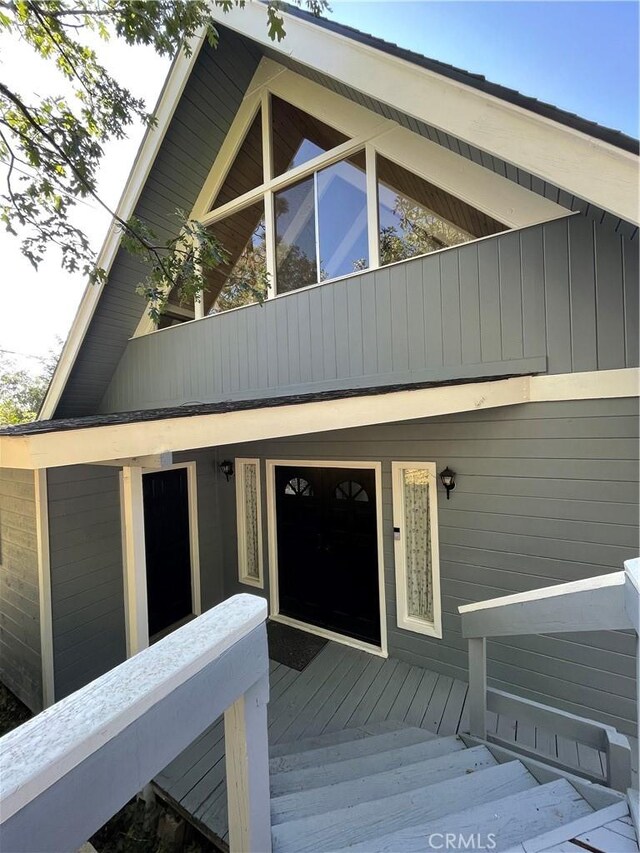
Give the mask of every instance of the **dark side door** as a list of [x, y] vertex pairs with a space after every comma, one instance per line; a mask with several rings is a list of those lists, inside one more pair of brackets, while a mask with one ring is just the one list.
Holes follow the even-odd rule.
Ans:
[[150, 637], [164, 630], [193, 612], [192, 601], [188, 487], [187, 468], [178, 468], [143, 475], [143, 483], [147, 590], [149, 629]]
[[276, 495], [279, 608], [283, 615], [376, 645], [380, 645], [380, 626], [375, 472], [370, 469], [324, 468], [299, 466], [276, 466]]

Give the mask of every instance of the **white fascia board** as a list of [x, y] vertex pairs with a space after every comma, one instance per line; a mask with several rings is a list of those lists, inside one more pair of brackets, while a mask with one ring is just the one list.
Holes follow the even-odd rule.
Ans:
[[109, 460], [227, 445], [429, 417], [541, 401], [638, 397], [640, 368], [628, 368], [587, 374], [565, 374], [561, 376], [530, 376], [418, 389], [411, 389], [379, 394], [250, 409], [72, 429], [23, 435], [0, 435], [0, 467], [30, 469], [92, 463]]
[[[130, 218], [138, 201], [176, 108], [206, 36], [204, 29], [190, 43], [191, 53], [188, 57], [182, 49], [174, 59], [154, 112], [157, 122], [155, 126], [147, 129], [116, 209], [116, 215], [125, 221]], [[38, 417], [39, 421], [52, 417], [58, 404], [103, 291], [104, 285], [88, 284], [85, 290], [61, 354]], [[97, 266], [109, 272], [119, 249], [121, 236], [116, 224], [112, 223], [97, 259]]]
[[635, 224], [639, 223], [638, 157], [592, 136], [404, 60], [325, 29], [315, 24], [284, 13], [286, 36], [282, 42], [274, 43], [268, 37], [265, 6], [250, 2], [244, 9], [233, 8], [226, 13], [214, 8], [212, 14], [219, 23], [304, 65], [338, 79], [344, 84], [488, 152], [613, 214]]

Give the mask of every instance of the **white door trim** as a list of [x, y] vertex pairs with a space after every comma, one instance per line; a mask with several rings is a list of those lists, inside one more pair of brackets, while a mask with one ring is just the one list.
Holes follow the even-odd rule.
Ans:
[[[274, 620], [306, 631], [325, 638], [384, 657], [388, 655], [384, 561], [383, 544], [382, 477], [382, 465], [380, 461], [347, 460], [267, 459], [266, 466], [268, 551], [269, 559], [269, 590], [270, 618]], [[281, 615], [279, 611], [278, 580], [277, 530], [275, 483], [275, 470], [277, 466], [298, 466], [303, 467], [372, 469], [375, 475], [378, 561], [378, 580], [381, 642], [379, 647]]]

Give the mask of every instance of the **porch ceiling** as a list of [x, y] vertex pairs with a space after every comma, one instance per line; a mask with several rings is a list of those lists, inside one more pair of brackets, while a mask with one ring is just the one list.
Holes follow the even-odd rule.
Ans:
[[523, 403], [528, 401], [633, 396], [638, 395], [638, 368], [552, 376], [523, 376], [483, 380], [353, 389], [285, 397], [214, 403], [46, 421], [0, 429], [0, 468], [34, 469], [126, 459], [171, 452], [406, 420]]

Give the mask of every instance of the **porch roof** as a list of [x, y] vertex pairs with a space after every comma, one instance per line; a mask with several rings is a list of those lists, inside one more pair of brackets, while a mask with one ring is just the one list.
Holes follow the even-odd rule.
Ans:
[[516, 404], [532, 401], [638, 396], [638, 369], [630, 368], [588, 373], [472, 379], [325, 391], [294, 396], [218, 402], [45, 421], [0, 429], [0, 468], [34, 469], [120, 460], [172, 452], [407, 420]]

